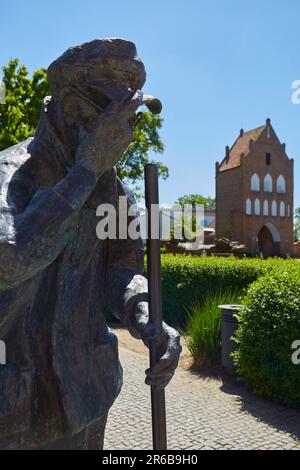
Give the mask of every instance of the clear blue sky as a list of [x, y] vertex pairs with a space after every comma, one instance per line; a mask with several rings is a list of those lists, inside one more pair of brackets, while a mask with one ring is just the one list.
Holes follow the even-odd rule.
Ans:
[[300, 173], [300, 107], [291, 103], [291, 83], [300, 77], [300, 39], [299, 30], [300, 0], [184, 0], [154, 0], [147, 2], [132, 0], [84, 0], [19, 1], [11, 0], [0, 5], [0, 64], [6, 64], [9, 59], [17, 57], [32, 70], [42, 66], [46, 66], [69, 46], [97, 38], [118, 36], [134, 41], [146, 66], [148, 77], [144, 90], [161, 98], [164, 105], [163, 117], [165, 121], [162, 135], [166, 148], [163, 159], [170, 169], [170, 178], [161, 184], [161, 202], [171, 203], [181, 195], [188, 193], [201, 193], [205, 195], [214, 195], [214, 175], [215, 161], [224, 157], [224, 146], [232, 144], [242, 126], [246, 130], [262, 124], [269, 115], [280, 139], [287, 144], [287, 154], [295, 159], [295, 204], [300, 207], [300, 188], [298, 184]]

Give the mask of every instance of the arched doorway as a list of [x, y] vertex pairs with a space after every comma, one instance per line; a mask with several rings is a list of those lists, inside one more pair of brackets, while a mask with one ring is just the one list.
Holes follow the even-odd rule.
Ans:
[[262, 253], [265, 258], [272, 256], [280, 256], [280, 235], [277, 229], [276, 229], [272, 223], [268, 223], [262, 227], [258, 234], [258, 244], [259, 252]]
[[262, 253], [265, 258], [272, 256], [274, 256], [273, 238], [271, 233], [269, 229], [265, 226], [263, 226], [259, 232], [258, 235], [258, 242], [259, 252]]

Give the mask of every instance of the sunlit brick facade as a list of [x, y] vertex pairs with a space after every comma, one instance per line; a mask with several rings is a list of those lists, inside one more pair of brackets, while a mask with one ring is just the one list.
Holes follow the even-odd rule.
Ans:
[[270, 118], [266, 120], [266, 124], [260, 127], [247, 132], [241, 130], [239, 136], [231, 148], [226, 147], [226, 155], [220, 164], [216, 162], [216, 237], [224, 237], [244, 243], [249, 253], [261, 253], [265, 256], [284, 256], [293, 255], [293, 159], [289, 159], [286, 153], [285, 145], [280, 142], [271, 124]]

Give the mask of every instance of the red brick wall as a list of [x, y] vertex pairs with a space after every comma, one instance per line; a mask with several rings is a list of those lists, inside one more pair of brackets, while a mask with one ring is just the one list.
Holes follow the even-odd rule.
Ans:
[[[250, 153], [241, 158], [241, 165], [237, 168], [221, 171], [216, 170], [216, 237], [225, 236], [233, 240], [237, 240], [245, 244], [249, 252], [258, 252], [257, 236], [260, 230], [265, 224], [272, 224], [280, 235], [280, 255], [293, 255], [293, 161], [288, 158], [285, 152], [285, 146], [280, 143], [272, 128], [270, 138], [268, 138], [267, 127], [256, 143], [252, 145]], [[279, 175], [284, 175], [286, 182], [286, 194], [278, 194], [276, 190], [276, 182]], [[263, 192], [264, 177], [268, 172], [273, 178], [273, 193]], [[251, 176], [256, 172], [260, 178], [260, 192], [250, 191], [250, 184]], [[261, 203], [261, 216], [254, 215], [254, 201], [257, 197]], [[271, 215], [271, 207], [273, 199], [277, 201], [277, 207], [278, 215], [275, 217]], [[246, 201], [249, 197], [252, 202], [252, 215], [246, 215]], [[263, 216], [263, 206], [264, 200], [269, 201], [269, 216]], [[279, 217], [279, 205], [282, 200], [285, 204], [285, 217]], [[271, 153], [271, 165], [266, 165], [266, 153]], [[288, 204], [290, 208], [290, 214], [288, 217]]]
[[236, 228], [233, 223], [236, 214], [241, 214], [242, 207], [241, 204], [242, 180], [240, 167], [222, 172], [218, 172], [216, 175], [216, 233], [217, 237], [223, 236], [232, 239], [237, 239]]

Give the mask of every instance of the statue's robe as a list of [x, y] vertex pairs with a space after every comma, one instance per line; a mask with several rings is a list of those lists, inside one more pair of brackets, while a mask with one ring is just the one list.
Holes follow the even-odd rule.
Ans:
[[112, 203], [117, 209], [119, 195], [129, 195], [128, 204], [133, 206], [135, 201], [117, 177], [114, 169], [105, 173], [97, 182], [94, 175], [79, 164], [70, 163], [70, 158], [44, 111], [36, 136], [0, 153], [0, 340], [6, 341], [7, 365], [0, 365], [0, 448], [36, 448], [60, 438], [67, 433], [76, 434], [86, 426], [106, 414], [119, 393], [122, 383], [122, 370], [118, 358], [117, 339], [108, 329], [103, 312], [106, 306], [126, 324], [126, 318], [132, 314], [135, 304], [146, 295], [146, 281], [141, 275], [143, 268], [143, 252], [141, 240], [99, 240], [96, 234], [97, 217], [95, 208], [102, 203]]

